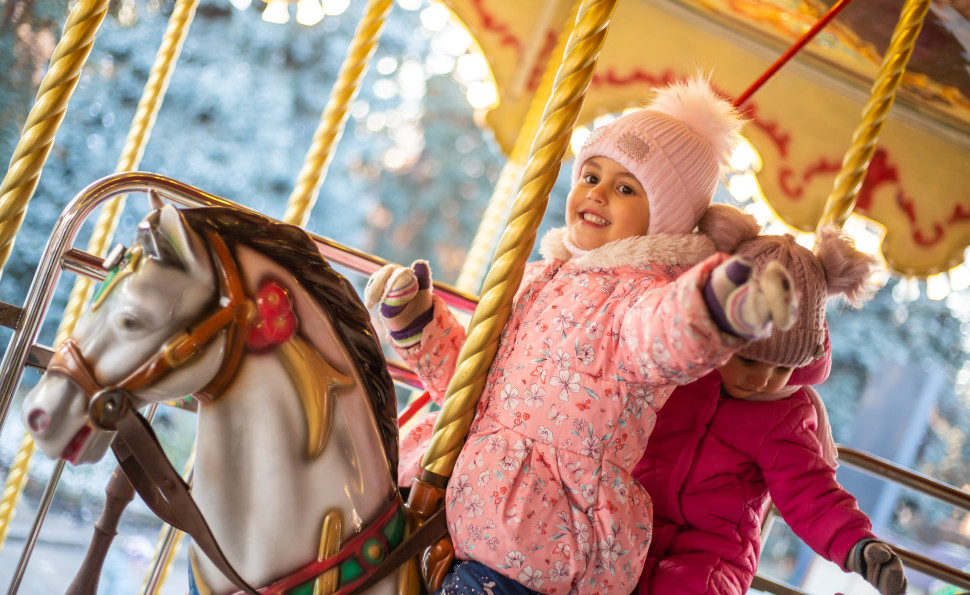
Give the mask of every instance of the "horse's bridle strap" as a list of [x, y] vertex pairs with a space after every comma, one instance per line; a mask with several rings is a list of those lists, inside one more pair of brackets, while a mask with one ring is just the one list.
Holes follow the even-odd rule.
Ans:
[[[207, 401], [218, 395], [225, 386], [226, 378], [233, 376], [239, 363], [245, 342], [245, 333], [232, 329], [232, 323], [236, 322], [239, 329], [244, 329], [255, 313], [255, 306], [246, 296], [240, 280], [238, 271], [224, 242], [214, 234], [210, 239], [215, 249], [217, 274], [219, 278], [221, 299], [217, 310], [192, 327], [177, 335], [122, 380], [111, 387], [133, 393], [157, 380], [160, 376], [187, 363], [195, 356], [220, 332], [227, 331], [227, 353], [222, 365], [210, 383], [200, 391], [203, 401]], [[89, 401], [98, 391], [108, 388], [98, 381], [92, 368], [83, 355], [75, 339], [69, 337], [57, 349], [47, 371], [64, 376], [78, 385]]]
[[74, 382], [81, 390], [88, 401], [99, 391], [103, 388], [95, 377], [93, 371], [83, 356], [75, 339], [69, 337], [59, 345], [47, 367], [47, 372], [63, 376]]
[[217, 277], [219, 281], [221, 300], [224, 304], [220, 311], [225, 317], [217, 331], [226, 328], [226, 348], [222, 365], [208, 384], [193, 395], [201, 402], [209, 402], [218, 397], [234, 379], [242, 358], [247, 338], [245, 331], [249, 323], [255, 315], [256, 309], [252, 301], [247, 298], [238, 268], [226, 243], [217, 233], [210, 231], [208, 235], [210, 245], [213, 251]]
[[224, 575], [247, 595], [259, 595], [233, 568], [218, 545], [208, 525], [189, 492], [189, 488], [168, 460], [148, 422], [129, 406], [124, 406], [117, 423], [117, 435], [110, 446], [132, 485], [149, 508], [162, 520], [190, 535], [195, 543]]

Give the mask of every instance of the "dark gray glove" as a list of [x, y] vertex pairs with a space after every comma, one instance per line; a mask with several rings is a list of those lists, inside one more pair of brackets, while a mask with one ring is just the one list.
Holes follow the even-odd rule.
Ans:
[[868, 538], [860, 540], [850, 551], [846, 561], [846, 568], [861, 575], [883, 595], [895, 595], [907, 593], [908, 584], [901, 561], [889, 545], [876, 539]]

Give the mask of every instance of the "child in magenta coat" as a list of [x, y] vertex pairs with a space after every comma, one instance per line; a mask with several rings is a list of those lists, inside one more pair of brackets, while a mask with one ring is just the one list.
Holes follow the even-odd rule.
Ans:
[[[651, 534], [650, 496], [631, 475], [653, 428], [656, 413], [675, 386], [703, 376], [750, 340], [767, 334], [773, 324], [787, 327], [794, 315], [793, 293], [782, 267], [752, 283], [749, 264], [718, 252], [710, 237], [693, 231], [710, 206], [720, 172], [737, 140], [740, 121], [730, 104], [716, 96], [702, 77], [662, 91], [651, 105], [593, 131], [575, 159], [565, 227], [547, 233], [540, 245], [544, 260], [527, 265], [472, 424], [447, 486], [444, 503], [457, 563], [444, 581], [441, 593], [628, 593], [635, 588]], [[389, 265], [373, 275], [364, 294], [369, 308], [380, 303], [380, 315], [397, 350], [440, 403], [466, 332], [439, 298], [432, 296], [428, 264], [420, 261], [408, 268]], [[402, 436], [401, 484], [418, 475], [429, 432]]]
[[824, 408], [812, 386], [826, 380], [831, 364], [825, 321], [825, 303], [831, 295], [844, 294], [854, 306], [864, 299], [874, 260], [854, 249], [846, 236], [834, 229], [825, 229], [814, 253], [798, 245], [791, 236], [761, 236], [742, 244], [735, 253], [754, 260], [759, 268], [778, 261], [792, 274], [799, 299], [799, 317], [795, 326], [748, 345], [716, 370], [697, 381], [677, 388], [660, 413], [643, 459], [635, 466], [634, 475], [653, 498], [654, 534], [639, 585], [639, 595], [681, 595], [696, 594], [743, 595], [750, 585], [759, 563], [761, 522], [768, 496], [795, 533], [821, 556], [863, 576], [883, 594], [905, 593], [906, 579], [899, 558], [871, 532], [871, 522], [856, 506], [856, 500], [835, 481], [835, 452]]

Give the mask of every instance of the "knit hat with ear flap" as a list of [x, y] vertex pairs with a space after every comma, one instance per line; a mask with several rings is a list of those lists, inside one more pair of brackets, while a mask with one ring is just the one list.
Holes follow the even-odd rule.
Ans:
[[796, 323], [789, 330], [773, 332], [769, 338], [751, 343], [737, 353], [751, 359], [794, 368], [804, 366], [823, 354], [826, 335], [825, 308], [829, 297], [842, 294], [851, 305], [858, 307], [872, 295], [871, 277], [875, 270], [875, 259], [855, 249], [853, 242], [849, 236], [835, 227], [829, 226], [823, 229], [813, 251], [799, 245], [791, 235], [775, 236], [759, 236], [742, 244], [734, 253], [755, 261], [758, 273], [773, 260], [784, 266], [793, 279], [798, 297], [798, 311]]
[[685, 233], [691, 231], [711, 203], [718, 181], [740, 137], [741, 119], [736, 109], [727, 101], [717, 96], [706, 77], [698, 75], [688, 80], [662, 89], [647, 107], [625, 115], [593, 131], [578, 152], [573, 166], [572, 183], [577, 184], [584, 163], [592, 157], [603, 156], [615, 161], [633, 174], [646, 191], [650, 210], [647, 234], [670, 233]]

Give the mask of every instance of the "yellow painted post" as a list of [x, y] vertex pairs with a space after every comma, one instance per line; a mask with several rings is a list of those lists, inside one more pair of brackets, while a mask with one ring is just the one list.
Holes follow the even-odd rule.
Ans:
[[68, 16], [61, 38], [55, 48], [49, 69], [42, 81], [35, 102], [28, 115], [21, 138], [14, 150], [9, 167], [0, 185], [0, 273], [8, 260], [28, 204], [35, 190], [44, 164], [52, 146], [55, 134], [64, 117], [68, 103], [77, 85], [81, 71], [89, 55], [97, 32], [107, 11], [109, 0], [79, 0]]
[[359, 23], [354, 37], [314, 136], [283, 216], [283, 221], [302, 227], [306, 225], [333, 156], [334, 150], [343, 131], [353, 101], [356, 96], [370, 60], [375, 50], [393, 0], [370, 0]]
[[[35, 102], [29, 113], [21, 136], [11, 158], [10, 166], [0, 184], [0, 273], [8, 260], [28, 204], [35, 190], [44, 164], [53, 144], [54, 136], [66, 112], [67, 105], [74, 91], [108, 7], [108, 0], [80, 0], [71, 11], [65, 24], [61, 38], [55, 48], [49, 69], [41, 83]], [[25, 436], [11, 466], [0, 502], [0, 549], [7, 538], [14, 511], [25, 483], [35, 445], [29, 435]]]
[[575, 28], [568, 41], [562, 65], [556, 76], [551, 97], [544, 111], [538, 133], [504, 232], [484, 284], [481, 298], [471, 320], [467, 339], [457, 359], [455, 375], [447, 388], [444, 407], [435, 425], [430, 445], [422, 461], [422, 480], [434, 486], [445, 486], [461, 449], [485, 383], [487, 372], [497, 350], [498, 339], [511, 310], [511, 302], [519, 285], [552, 189], [556, 180], [588, 87], [617, 0], [584, 0], [580, 7]]
[[488, 260], [502, 229], [501, 224], [506, 216], [515, 192], [521, 171], [528, 157], [528, 152], [539, 125], [542, 112], [551, 93], [553, 83], [567, 42], [573, 30], [579, 5], [577, 0], [570, 11], [566, 24], [558, 38], [556, 46], [550, 55], [549, 61], [531, 102], [522, 128], [497, 183], [472, 242], [456, 282], [456, 287], [470, 293], [476, 293], [487, 270]]
[[853, 135], [849, 149], [843, 159], [842, 168], [836, 178], [833, 189], [827, 199], [822, 224], [832, 222], [840, 227], [852, 212], [870, 162], [874, 154], [877, 142], [902, 79], [930, 4], [930, 0], [907, 0], [904, 6], [883, 60], [880, 71], [870, 91], [870, 96], [863, 110], [862, 120]]
[[[136, 169], [142, 157], [163, 98], [198, 4], [198, 0], [178, 0], [174, 9], [138, 106], [116, 169], [117, 173]], [[25, 486], [32, 458], [36, 447], [29, 433], [25, 433], [0, 497], [0, 549], [5, 542], [16, 506]], [[124, 206], [124, 197], [118, 197], [103, 207], [86, 250], [92, 254], [105, 255]], [[78, 276], [69, 296], [55, 340], [55, 346], [59, 344], [73, 332], [82, 310], [88, 301], [93, 285], [89, 279]]]

